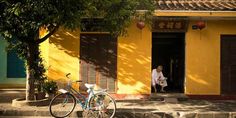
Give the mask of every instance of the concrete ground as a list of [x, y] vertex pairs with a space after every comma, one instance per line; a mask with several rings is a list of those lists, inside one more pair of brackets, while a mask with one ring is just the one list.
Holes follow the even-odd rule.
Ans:
[[[116, 118], [236, 118], [236, 100], [194, 100], [188, 99], [182, 94], [153, 94], [151, 98], [146, 100], [121, 100], [117, 101], [117, 111]], [[24, 90], [0, 90], [0, 118], [14, 118], [23, 117], [27, 118], [34, 117], [51, 117], [49, 113], [48, 106], [35, 106], [13, 107], [11, 105], [11, 101], [15, 98], [24, 97]], [[82, 117], [82, 110], [78, 104], [73, 112], [70, 117]]]

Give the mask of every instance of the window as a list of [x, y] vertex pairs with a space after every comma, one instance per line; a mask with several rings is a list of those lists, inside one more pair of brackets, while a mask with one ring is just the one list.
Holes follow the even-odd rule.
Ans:
[[24, 62], [18, 58], [16, 52], [14, 51], [9, 51], [7, 55], [7, 78], [22, 78], [26, 77], [25, 69], [24, 66]]

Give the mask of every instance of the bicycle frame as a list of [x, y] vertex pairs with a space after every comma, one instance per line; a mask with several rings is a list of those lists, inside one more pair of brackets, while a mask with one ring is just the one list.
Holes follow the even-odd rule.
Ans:
[[[98, 88], [94, 85], [96, 84], [90, 84], [86, 83], [84, 84], [88, 90], [87, 89], [88, 96], [86, 95], [84, 95], [72, 87], [72, 83], [74, 83], [69, 77], [70, 73], [69, 73], [65, 75], [69, 79], [65, 88], [63, 89], [59, 89], [60, 94], [56, 95], [51, 101], [49, 107], [50, 114], [55, 117], [66, 117], [70, 115], [73, 111], [75, 108], [76, 104], [80, 104], [81, 108], [84, 110], [89, 110], [96, 111], [93, 113], [95, 113], [99, 116], [110, 116], [110, 118], [114, 116], [116, 111], [116, 103], [114, 99], [108, 94], [106, 89], [102, 89], [98, 87], [100, 89], [95, 89]], [[66, 106], [72, 107], [70, 109], [66, 109], [70, 111], [65, 111], [65, 114], [60, 112], [59, 114], [56, 109], [53, 108], [61, 107], [63, 108]], [[109, 112], [110, 110], [109, 106], [110, 102], [113, 107], [111, 107], [112, 112]], [[81, 82], [83, 81], [79, 80], [75, 82]], [[69, 105], [67, 104], [68, 102], [69, 104]], [[55, 106], [55, 107], [52, 106], [56, 105]]]
[[[68, 83], [66, 87], [66, 90], [63, 89], [63, 90], [60, 89], [59, 91], [63, 93], [71, 93], [74, 97], [75, 95], [77, 105], [79, 103], [82, 108], [83, 110], [84, 108], [84, 110], [88, 108], [88, 103], [90, 99], [94, 94], [93, 90], [89, 88], [88, 93], [88, 97], [86, 97], [79, 92], [74, 89], [71, 85], [72, 82], [70, 81], [68, 81]], [[82, 98], [83, 101], [82, 101], [78, 98]], [[66, 100], [65, 102], [67, 102]], [[84, 104], [83, 102], [84, 100]]]

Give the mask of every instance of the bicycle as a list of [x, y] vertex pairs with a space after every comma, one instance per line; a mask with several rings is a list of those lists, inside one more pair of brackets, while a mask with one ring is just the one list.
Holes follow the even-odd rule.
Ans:
[[[115, 99], [110, 96], [106, 91], [106, 89], [94, 90], [95, 84], [89, 84], [85, 83], [84, 85], [86, 86], [88, 95], [87, 97], [74, 89], [71, 85], [73, 83], [72, 81], [68, 81], [68, 83], [66, 89], [59, 89], [60, 94], [56, 95], [51, 101], [49, 105], [49, 109], [50, 113], [53, 117], [61, 118], [69, 116], [74, 110], [76, 105], [76, 104], [80, 104], [83, 110], [91, 110], [99, 117], [113, 118], [115, 114], [116, 110], [116, 103]], [[69, 79], [70, 72], [65, 76]], [[83, 82], [80, 80], [76, 81], [74, 82]]]

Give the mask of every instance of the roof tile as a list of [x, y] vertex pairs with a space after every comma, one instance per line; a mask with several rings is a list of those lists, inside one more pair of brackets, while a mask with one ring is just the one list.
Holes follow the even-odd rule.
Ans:
[[198, 11], [236, 11], [236, 0], [157, 0], [157, 10], [181, 10]]

